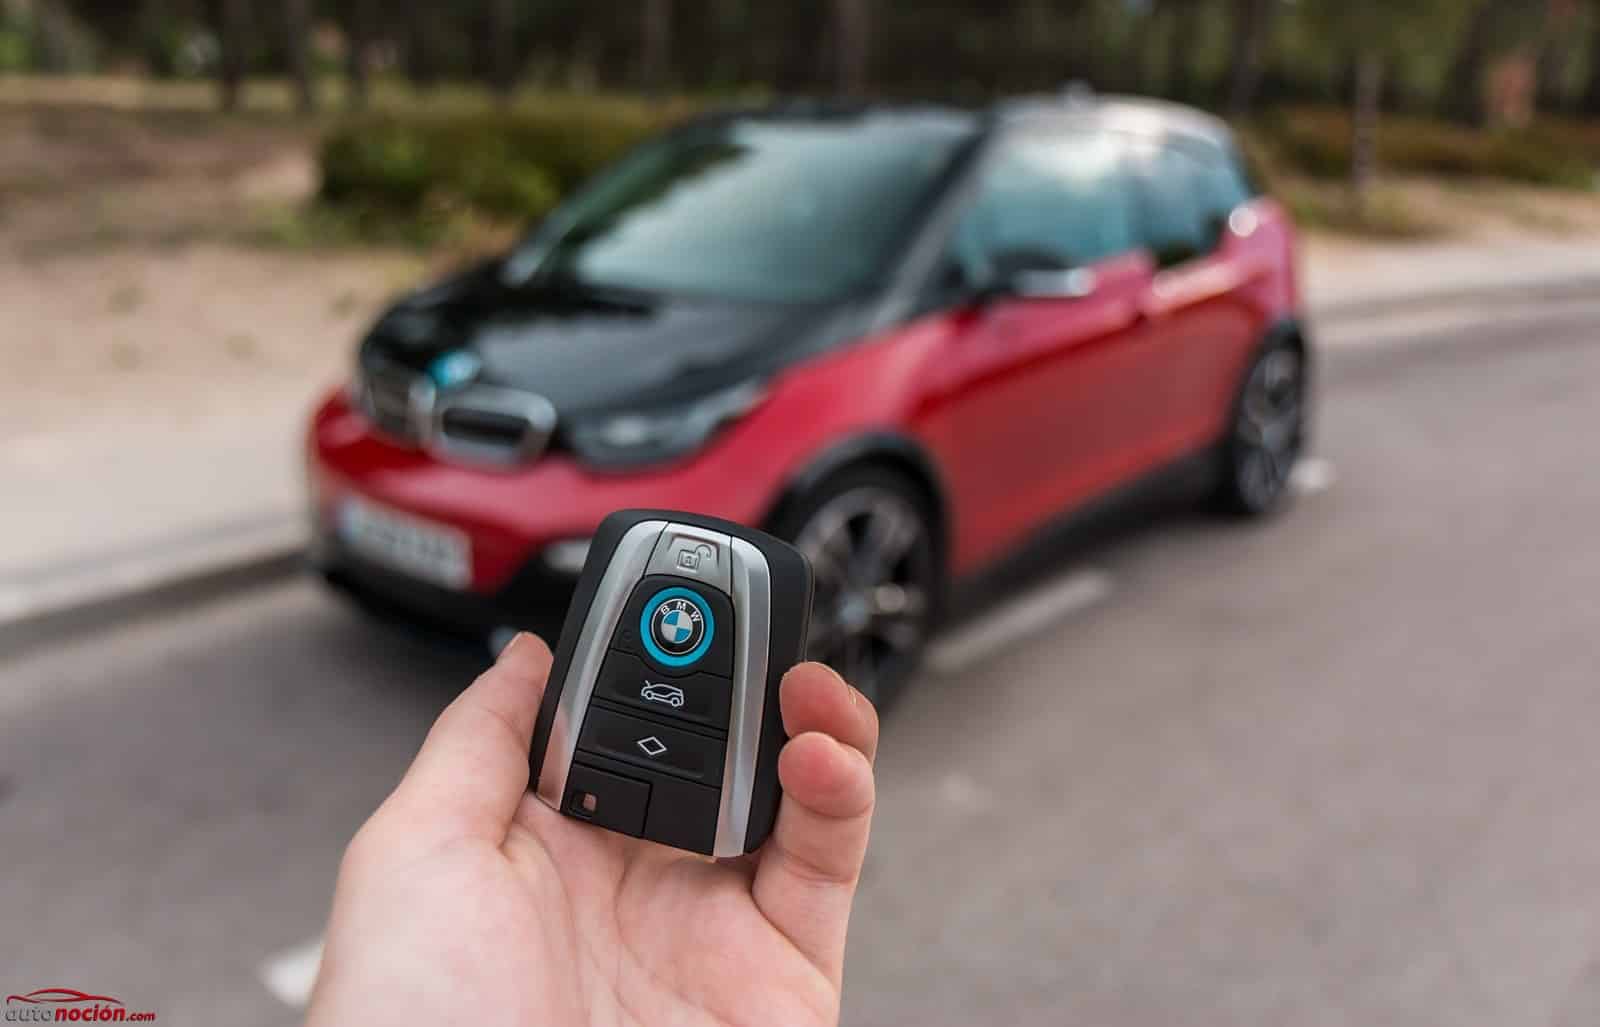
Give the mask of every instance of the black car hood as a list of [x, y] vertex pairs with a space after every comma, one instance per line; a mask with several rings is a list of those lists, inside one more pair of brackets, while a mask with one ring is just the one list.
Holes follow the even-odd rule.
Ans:
[[529, 390], [550, 400], [562, 415], [651, 408], [691, 399], [765, 374], [843, 338], [857, 321], [858, 304], [763, 304], [665, 296], [614, 296], [571, 288], [510, 288], [502, 282], [498, 260], [472, 268], [400, 301], [378, 321], [363, 346], [363, 359], [378, 358], [425, 373], [440, 356], [468, 350], [481, 360], [480, 382]]

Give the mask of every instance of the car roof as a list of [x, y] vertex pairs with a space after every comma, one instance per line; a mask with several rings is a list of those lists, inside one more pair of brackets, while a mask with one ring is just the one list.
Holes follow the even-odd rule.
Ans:
[[1225, 148], [1232, 146], [1233, 132], [1223, 119], [1202, 110], [1166, 100], [1144, 97], [1119, 95], [1099, 96], [1070, 88], [1059, 96], [1025, 97], [1000, 102], [995, 109], [995, 117], [1003, 123], [1024, 123], [1036, 120], [1082, 123], [1107, 130], [1153, 136], [1179, 136]]
[[935, 103], [857, 102], [820, 99], [798, 99], [779, 101], [756, 107], [715, 111], [697, 120], [752, 119], [774, 121], [814, 122], [836, 120], [888, 126], [968, 128], [978, 132], [1037, 122], [1073, 124], [1154, 137], [1177, 136], [1229, 149], [1235, 136], [1225, 120], [1201, 110], [1170, 101], [1127, 95], [1097, 95], [1083, 87], [1071, 86], [1059, 93], [1016, 97], [1002, 100], [983, 110]]
[[695, 123], [712, 123], [738, 121], [756, 121], [778, 123], [788, 121], [800, 124], [816, 124], [832, 122], [912, 128], [919, 127], [979, 130], [983, 121], [981, 112], [936, 104], [905, 104], [861, 103], [827, 100], [791, 99], [750, 107], [735, 107], [710, 111], [694, 119]]

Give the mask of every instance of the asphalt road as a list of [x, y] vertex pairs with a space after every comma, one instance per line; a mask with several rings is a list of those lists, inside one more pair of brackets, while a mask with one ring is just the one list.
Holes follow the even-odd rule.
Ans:
[[[1245, 527], [1182, 513], [1142, 519], [1092, 546], [1064, 549], [1031, 581], [1032, 598], [993, 606], [965, 629], [980, 638], [928, 676], [889, 717], [880, 763], [880, 812], [852, 933], [845, 1011], [848, 1024], [1595, 1024], [1600, 1014], [1600, 472], [1600, 303], [1564, 302], [1537, 312], [1489, 307], [1412, 318], [1391, 332], [1432, 341], [1359, 346], [1385, 324], [1346, 325], [1327, 365], [1318, 452], [1328, 462], [1293, 510], [1265, 526]], [[404, 767], [435, 712], [476, 669], [472, 657], [430, 649], [365, 623], [306, 582], [294, 582], [55, 645], [0, 665], [0, 985], [9, 993], [58, 984], [112, 993], [172, 1024], [288, 1025], [298, 1018], [261, 981], [269, 959], [318, 935], [342, 844]]]

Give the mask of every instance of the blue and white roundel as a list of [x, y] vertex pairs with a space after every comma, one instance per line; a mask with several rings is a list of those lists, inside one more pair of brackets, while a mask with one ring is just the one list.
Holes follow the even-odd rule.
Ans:
[[658, 632], [664, 644], [670, 647], [682, 646], [687, 643], [698, 629], [692, 613], [680, 607], [669, 610], [658, 622]]
[[714, 632], [714, 619], [708, 605], [702, 597], [690, 589], [675, 587], [660, 591], [644, 605], [640, 626], [640, 636], [649, 655], [658, 663], [671, 667], [687, 666], [699, 660], [709, 648]]

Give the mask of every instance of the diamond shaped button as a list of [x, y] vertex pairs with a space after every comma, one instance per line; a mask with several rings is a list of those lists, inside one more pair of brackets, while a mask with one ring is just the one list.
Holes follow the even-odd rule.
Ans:
[[[612, 759], [713, 786], [719, 785], [722, 777], [726, 743], [722, 738], [676, 728], [661, 722], [607, 708], [597, 702], [587, 711], [577, 750], [605, 759]], [[666, 708], [653, 706], [652, 711]]]

